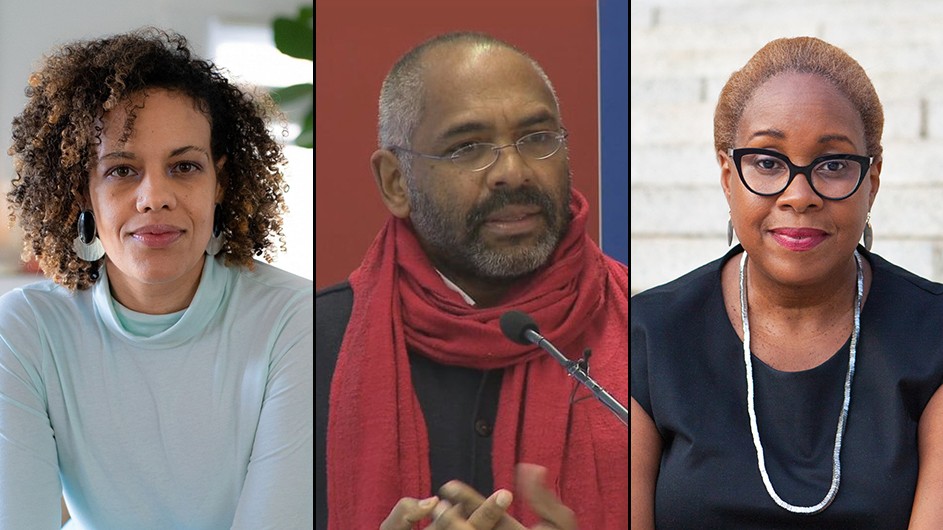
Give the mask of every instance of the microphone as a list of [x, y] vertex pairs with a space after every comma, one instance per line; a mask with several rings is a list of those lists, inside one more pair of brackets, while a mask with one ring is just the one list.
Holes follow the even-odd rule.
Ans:
[[524, 345], [535, 344], [542, 338], [536, 324], [528, 314], [518, 311], [508, 311], [501, 316], [500, 321], [500, 327], [505, 336], [516, 343]]
[[566, 369], [570, 376], [574, 378], [588, 388], [597, 399], [617, 416], [623, 424], [628, 425], [628, 410], [587, 374], [579, 362], [570, 360], [551, 343], [540, 334], [539, 329], [534, 321], [528, 314], [518, 311], [508, 311], [500, 317], [500, 327], [505, 336], [516, 343], [524, 345], [535, 344], [546, 351]]

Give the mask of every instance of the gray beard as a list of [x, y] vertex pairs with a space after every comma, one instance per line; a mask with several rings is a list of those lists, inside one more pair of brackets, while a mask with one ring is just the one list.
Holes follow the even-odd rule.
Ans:
[[[550, 195], [532, 188], [521, 188], [502, 194], [494, 195], [484, 204], [476, 206], [468, 215], [460, 218], [455, 210], [435, 203], [428, 195], [411, 184], [412, 179], [407, 177], [407, 192], [411, 205], [410, 219], [415, 230], [427, 247], [427, 252], [434, 253], [433, 261], [439, 260], [449, 267], [459, 272], [487, 279], [511, 279], [531, 273], [546, 263], [569, 227], [570, 186], [567, 180], [563, 212]], [[490, 247], [481, 239], [480, 230], [486, 216], [492, 212], [509, 204], [537, 204], [541, 206], [547, 227], [533, 245], [521, 245], [498, 249]]]

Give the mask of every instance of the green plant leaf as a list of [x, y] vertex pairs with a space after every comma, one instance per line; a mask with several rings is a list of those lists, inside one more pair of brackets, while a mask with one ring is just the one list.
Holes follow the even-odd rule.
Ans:
[[313, 148], [313, 110], [309, 110], [309, 111], [305, 118], [302, 126], [302, 130], [295, 140], [295, 144], [301, 147], [309, 148]]
[[303, 98], [311, 98], [313, 94], [313, 84], [309, 83], [303, 83], [290, 86], [272, 89], [271, 94], [273, 98], [279, 105], [285, 105]]
[[291, 19], [283, 17], [278, 17], [273, 21], [274, 38], [277, 49], [283, 53], [290, 56], [302, 59], [313, 60], [313, 29], [304, 22], [300, 22], [296, 19]]
[[298, 22], [306, 25], [313, 30], [313, 6], [300, 6], [298, 16], [295, 18]]
[[[272, 25], [275, 43], [278, 50], [287, 55], [312, 62], [314, 49], [313, 38], [313, 6], [301, 6], [295, 18], [283, 17], [274, 18]], [[313, 83], [303, 83], [274, 89], [269, 92], [292, 122], [297, 123], [298, 117], [305, 116], [300, 120], [301, 131], [294, 143], [299, 146], [313, 149]]]

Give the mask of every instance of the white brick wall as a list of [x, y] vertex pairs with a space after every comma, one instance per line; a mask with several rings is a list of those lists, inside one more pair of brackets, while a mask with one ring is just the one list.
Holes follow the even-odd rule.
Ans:
[[841, 47], [859, 61], [872, 78], [885, 109], [883, 181], [871, 216], [875, 234], [874, 251], [919, 275], [943, 282], [943, 2], [935, 0], [713, 0], [632, 0], [631, 5], [631, 159], [630, 280], [633, 293], [670, 280], [724, 254], [728, 209], [719, 182], [719, 171], [713, 151], [713, 108], [726, 78], [770, 39], [804, 34], [819, 37]]

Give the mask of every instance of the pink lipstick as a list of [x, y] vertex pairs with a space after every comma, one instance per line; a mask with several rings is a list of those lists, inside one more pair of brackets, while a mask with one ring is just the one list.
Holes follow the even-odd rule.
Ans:
[[792, 251], [799, 252], [807, 251], [813, 249], [826, 239], [828, 235], [825, 231], [809, 228], [777, 228], [770, 231], [774, 239], [778, 244], [787, 249]]

